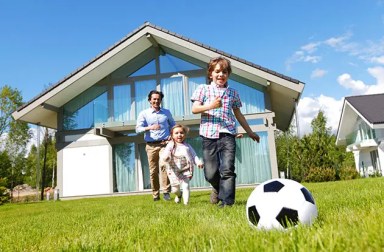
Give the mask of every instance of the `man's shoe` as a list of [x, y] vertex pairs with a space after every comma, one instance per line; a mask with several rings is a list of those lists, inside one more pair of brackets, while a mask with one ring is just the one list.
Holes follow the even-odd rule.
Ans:
[[164, 193], [163, 199], [166, 201], [170, 201], [171, 199], [170, 194], [168, 193]]
[[159, 201], [160, 199], [159, 195], [158, 197], [154, 197], [153, 200], [155, 201]]
[[210, 203], [213, 204], [217, 204], [219, 202], [218, 193], [216, 189], [212, 189], [212, 191], [210, 197]]

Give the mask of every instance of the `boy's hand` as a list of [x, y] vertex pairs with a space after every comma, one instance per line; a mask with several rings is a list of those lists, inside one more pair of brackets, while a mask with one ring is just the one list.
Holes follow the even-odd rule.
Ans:
[[214, 109], [222, 107], [222, 102], [220, 97], [216, 97], [214, 101], [213, 102], [212, 101], [210, 105], [211, 109]]
[[239, 133], [235, 135], [235, 138], [243, 138], [243, 134]]
[[248, 134], [249, 137], [255, 141], [257, 141], [259, 143], [260, 142], [260, 138], [259, 135], [253, 132], [250, 134]]

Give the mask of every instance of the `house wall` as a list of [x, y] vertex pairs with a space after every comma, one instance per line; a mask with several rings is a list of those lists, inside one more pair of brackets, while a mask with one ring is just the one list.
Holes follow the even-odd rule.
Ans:
[[378, 153], [379, 157], [380, 165], [381, 174], [384, 175], [384, 141], [381, 141], [380, 145], [378, 147]]
[[58, 185], [61, 197], [67, 197], [91, 195], [111, 194], [113, 190], [112, 157], [112, 148], [108, 141], [104, 138], [93, 134], [93, 130], [92, 132], [82, 135], [71, 135], [63, 136], [64, 141], [60, 143], [61, 147], [58, 153], [59, 158], [58, 167]]
[[357, 163], [357, 171], [363, 176], [368, 176], [368, 174], [372, 174], [373, 172], [373, 168], [370, 153], [370, 151], [359, 151], [359, 163]]
[[[376, 129], [374, 130], [359, 117], [356, 122], [354, 127], [354, 131], [349, 137], [350, 148], [351, 147], [354, 154], [356, 170], [360, 173], [360, 175], [365, 177], [378, 172], [374, 167], [372, 161], [371, 152], [377, 150], [378, 158], [377, 163], [377, 168], [383, 175], [384, 157], [384, 148], [382, 143], [384, 139], [384, 129]], [[372, 140], [372, 143], [376, 143], [378, 144], [377, 148], [374, 144], [369, 144], [368, 147], [363, 145]]]

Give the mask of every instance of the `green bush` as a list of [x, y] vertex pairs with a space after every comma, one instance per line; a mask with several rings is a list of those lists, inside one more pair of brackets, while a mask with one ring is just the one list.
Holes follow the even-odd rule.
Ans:
[[336, 173], [335, 169], [331, 168], [322, 168], [317, 167], [313, 168], [310, 168], [304, 178], [304, 181], [307, 182], [318, 182], [335, 181], [336, 179]]
[[347, 167], [342, 167], [339, 171], [339, 176], [340, 180], [348, 180], [360, 178], [360, 174], [358, 172], [354, 167], [349, 166]]
[[0, 186], [0, 205], [1, 205], [10, 201], [10, 195], [9, 190], [5, 187], [4, 186]]

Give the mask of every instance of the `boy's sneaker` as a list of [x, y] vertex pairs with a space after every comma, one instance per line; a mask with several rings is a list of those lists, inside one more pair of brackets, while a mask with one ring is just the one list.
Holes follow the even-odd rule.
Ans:
[[168, 193], [164, 193], [163, 198], [165, 201], [170, 201], [171, 199], [170, 194]]
[[217, 204], [219, 201], [218, 194], [217, 190], [213, 188], [210, 196], [210, 203], [213, 204]]
[[218, 208], [225, 208], [232, 207], [232, 205], [228, 204], [226, 204], [222, 202], [222, 203], [218, 205]]

